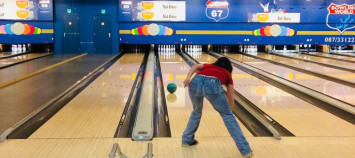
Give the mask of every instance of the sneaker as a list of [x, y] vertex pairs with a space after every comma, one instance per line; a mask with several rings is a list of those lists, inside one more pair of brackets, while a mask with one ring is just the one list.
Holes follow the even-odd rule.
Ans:
[[198, 144], [197, 140], [194, 140], [194, 141], [188, 144], [182, 144], [182, 147], [186, 147], [191, 146]]
[[250, 158], [254, 155], [253, 154], [251, 151], [249, 154], [245, 155], [243, 155], [243, 158]]

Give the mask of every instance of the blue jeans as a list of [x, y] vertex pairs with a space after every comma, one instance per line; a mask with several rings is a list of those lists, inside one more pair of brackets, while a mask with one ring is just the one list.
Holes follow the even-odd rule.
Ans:
[[194, 141], [195, 133], [197, 131], [200, 121], [202, 113], [203, 103], [203, 99], [205, 96], [210, 103], [211, 103], [215, 110], [219, 112], [219, 113], [223, 119], [224, 123], [237, 146], [240, 152], [244, 155], [249, 154], [251, 151], [249, 144], [245, 138], [230, 108], [226, 95], [223, 90], [221, 83], [218, 78], [204, 76], [200, 75], [196, 75], [191, 81], [189, 87], [189, 95], [193, 105], [193, 110], [190, 116], [189, 121], [185, 130], [182, 137], [182, 144], [188, 144]]

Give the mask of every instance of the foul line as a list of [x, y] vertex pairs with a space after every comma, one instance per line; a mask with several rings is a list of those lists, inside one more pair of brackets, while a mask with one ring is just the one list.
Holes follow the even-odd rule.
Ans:
[[71, 61], [79, 58], [84, 56], [88, 54], [89, 53], [85, 53], [80, 55], [66, 60], [55, 64], [41, 69], [31, 73], [14, 79], [0, 84], [0, 88], [2, 88], [12, 84], [20, 81], [33, 76], [41, 73], [48, 70], [59, 66]]

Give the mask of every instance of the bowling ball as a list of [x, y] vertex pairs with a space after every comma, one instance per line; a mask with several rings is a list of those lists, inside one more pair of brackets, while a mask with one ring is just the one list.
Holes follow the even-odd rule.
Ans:
[[170, 93], [174, 93], [177, 89], [177, 87], [175, 83], [170, 83], [167, 85], [167, 89]]

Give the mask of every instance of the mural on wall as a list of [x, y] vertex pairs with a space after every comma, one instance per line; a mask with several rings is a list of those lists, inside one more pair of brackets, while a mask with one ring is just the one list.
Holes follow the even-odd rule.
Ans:
[[0, 20], [53, 20], [52, 0], [0, 0]]
[[269, 1], [265, 3], [259, 2], [260, 6], [261, 9], [262, 7], [263, 12], [253, 13], [248, 13], [248, 22], [252, 22], [269, 23], [300, 23], [300, 19], [301, 15], [300, 13], [289, 13], [288, 11], [281, 7], [278, 7], [277, 2], [277, 0], [273, 0], [272, 4], [272, 8], [270, 5], [270, 1]]
[[[125, 42], [132, 43], [136, 42], [141, 43], [194, 43], [233, 44], [237, 43], [254, 44], [293, 44], [306, 43], [310, 44], [314, 43], [321, 44], [355, 44], [354, 40], [355, 30], [354, 4], [349, 4], [349, 0], [335, 0], [331, 1], [325, 0], [243, 0], [238, 1], [218, 0], [188, 0], [190, 1], [179, 0], [169, 1], [175, 3], [184, 2], [184, 12], [186, 17], [183, 22], [171, 20], [162, 20], [151, 18], [157, 15], [148, 13], [137, 15], [130, 14], [137, 11], [136, 9], [150, 12], [159, 2], [169, 2], [167, 1], [160, 1], [120, 0], [119, 22], [127, 22], [120, 25], [120, 41]], [[166, 31], [174, 27], [170, 33]], [[146, 31], [149, 25], [151, 31]], [[126, 11], [129, 16], [123, 15]], [[129, 23], [136, 20], [138, 22]], [[148, 23], [154, 21], [154, 24]]]
[[[350, 5], [344, 4], [339, 5], [337, 4], [331, 3], [329, 7], [328, 8], [328, 12], [326, 20], [326, 23], [329, 28], [334, 29], [340, 32], [340, 34], [342, 34], [347, 30], [354, 28], [355, 28], [355, 20], [354, 22], [355, 16], [355, 4]], [[331, 23], [328, 21], [338, 21], [338, 23]]]

